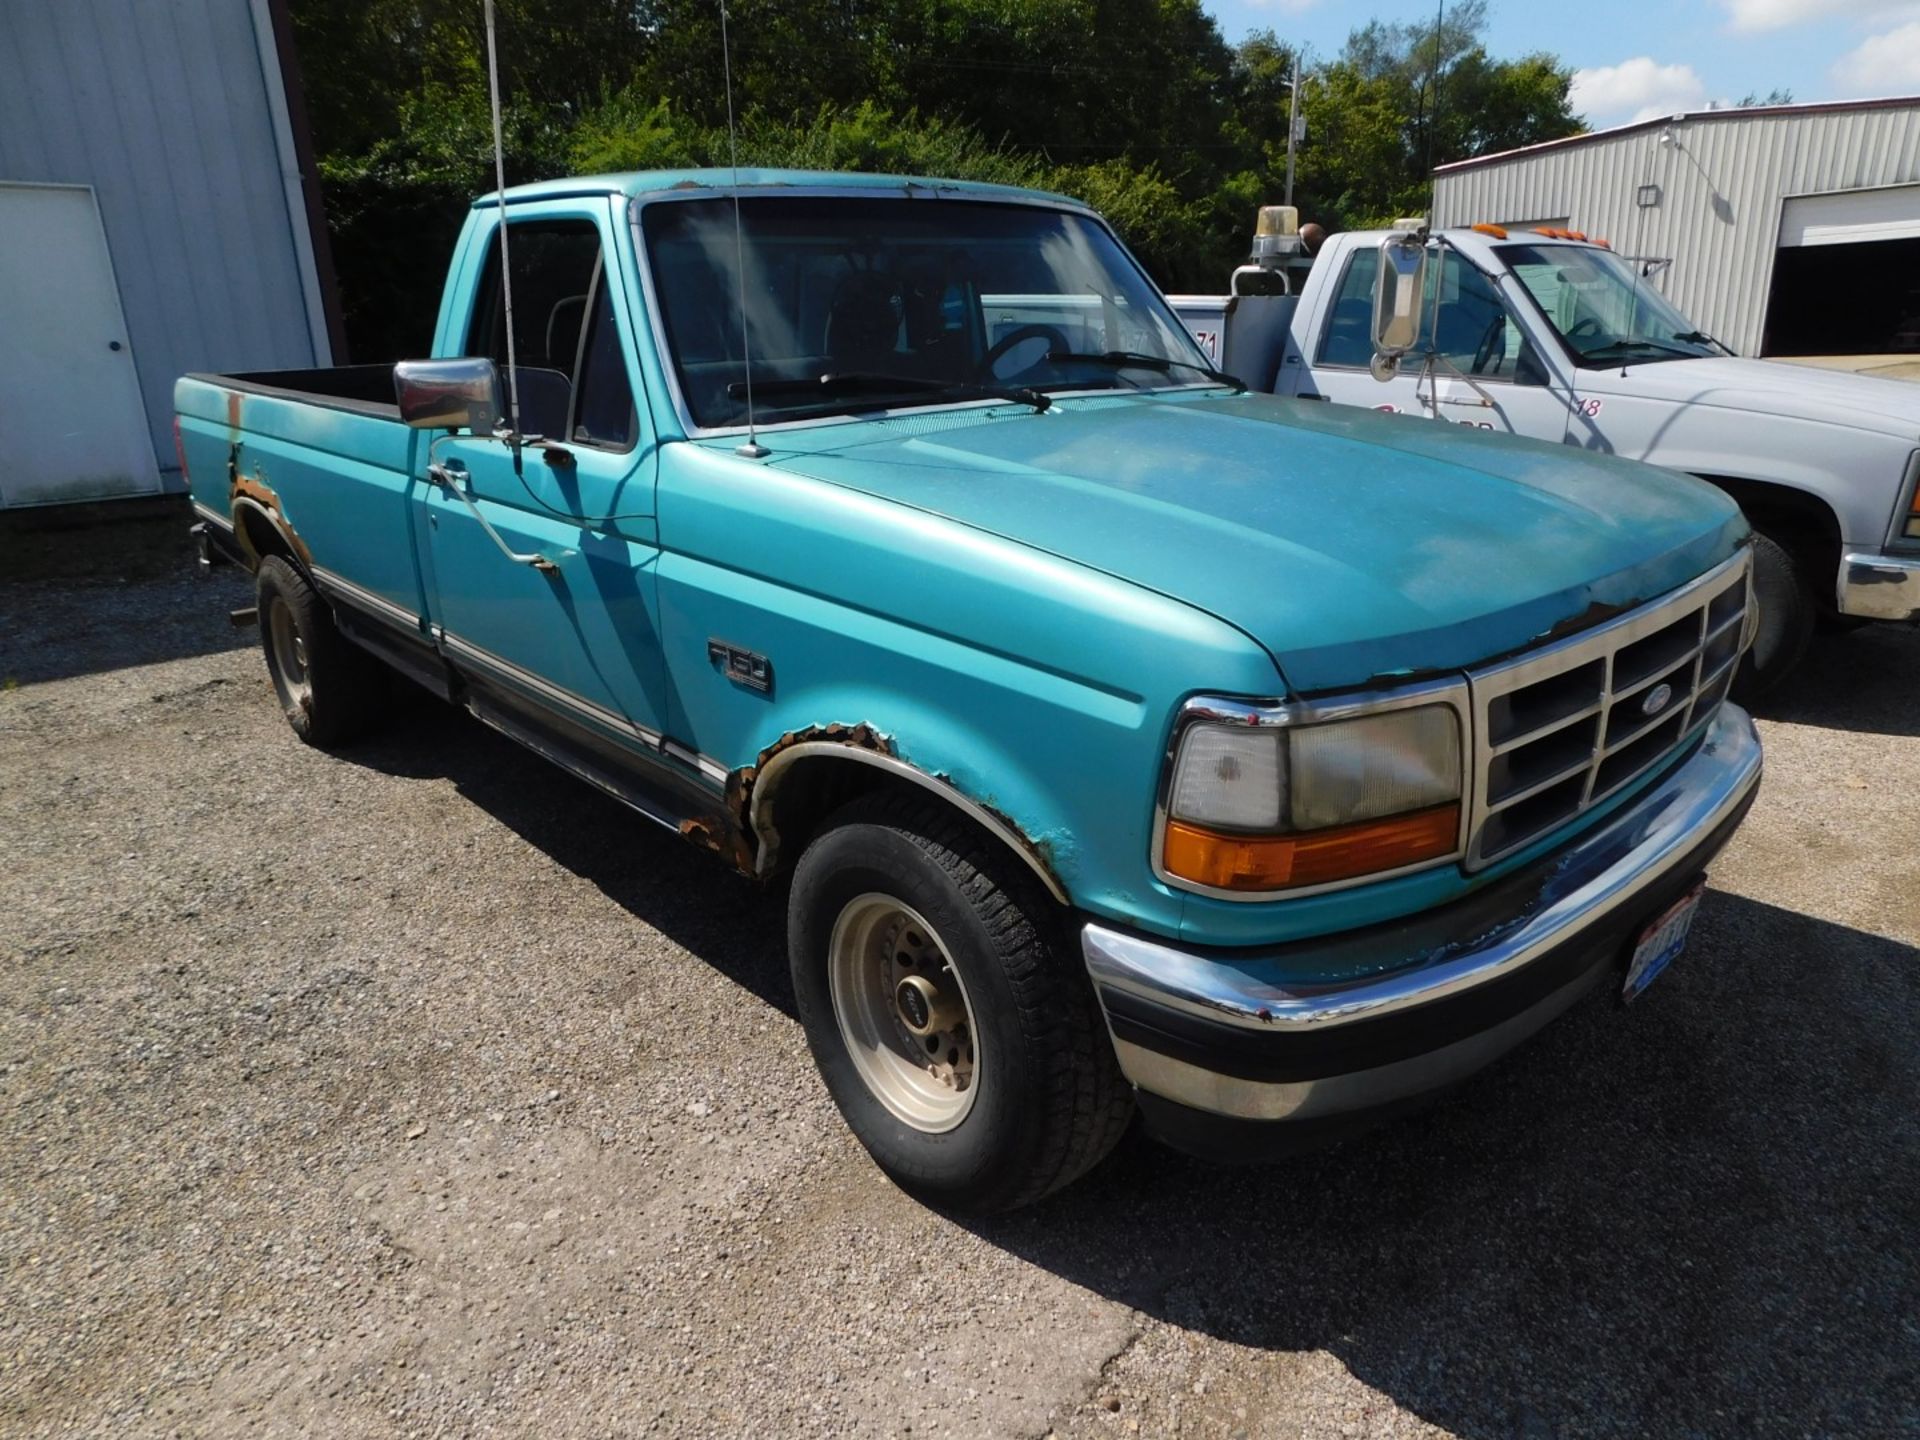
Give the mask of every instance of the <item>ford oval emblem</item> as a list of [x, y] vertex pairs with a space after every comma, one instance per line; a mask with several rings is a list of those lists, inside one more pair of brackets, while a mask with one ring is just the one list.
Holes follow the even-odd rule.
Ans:
[[1673, 696], [1672, 686], [1666, 683], [1660, 683], [1650, 689], [1643, 698], [1639, 708], [1644, 716], [1651, 717], [1659, 714], [1667, 707]]

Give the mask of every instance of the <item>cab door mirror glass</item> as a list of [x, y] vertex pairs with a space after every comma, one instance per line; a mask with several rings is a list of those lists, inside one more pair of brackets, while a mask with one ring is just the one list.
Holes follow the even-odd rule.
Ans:
[[454, 430], [463, 428], [479, 435], [493, 435], [506, 413], [497, 368], [492, 360], [483, 358], [400, 361], [393, 368], [394, 388], [401, 420], [413, 428]]
[[1372, 369], [1378, 378], [1384, 369], [1390, 377], [1398, 359], [1419, 344], [1424, 322], [1427, 250], [1420, 237], [1411, 234], [1391, 236], [1381, 246], [1373, 308], [1372, 339], [1376, 359]]

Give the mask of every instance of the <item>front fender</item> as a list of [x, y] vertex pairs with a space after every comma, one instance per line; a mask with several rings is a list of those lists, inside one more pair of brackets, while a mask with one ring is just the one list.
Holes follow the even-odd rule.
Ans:
[[1915, 444], [1880, 431], [1783, 413], [1768, 413], [1703, 405], [1697, 408], [1678, 407], [1658, 428], [1642, 459], [1684, 473], [1786, 486], [1821, 501], [1833, 512], [1843, 546], [1879, 546], [1885, 542]]
[[[1075, 907], [1164, 934], [1178, 933], [1183, 899], [1154, 880], [1149, 863], [1153, 806], [1171, 715], [1184, 696], [1202, 688], [1249, 695], [1282, 694], [1285, 684], [1264, 650], [1231, 626], [1187, 606], [1069, 562], [875, 497], [708, 452], [663, 456], [659, 579], [662, 626], [675, 709], [673, 727], [747, 792], [783, 746], [871, 733], [886, 754], [1007, 827]], [[709, 640], [765, 658], [768, 688], [742, 684], [709, 655]]]

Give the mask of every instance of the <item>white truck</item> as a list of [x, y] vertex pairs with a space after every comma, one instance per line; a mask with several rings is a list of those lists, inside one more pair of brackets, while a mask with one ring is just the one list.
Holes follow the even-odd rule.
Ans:
[[1430, 233], [1414, 221], [1389, 231], [1334, 234], [1304, 266], [1289, 211], [1263, 210], [1252, 263], [1235, 272], [1229, 296], [1171, 296], [1176, 309], [1216, 364], [1259, 390], [1504, 431], [1652, 462], [1711, 481], [1739, 502], [1755, 531], [1759, 630], [1739, 687], [1749, 699], [1770, 689], [1801, 660], [1817, 627], [1920, 617], [1920, 385], [1739, 357], [1683, 317], [1656, 288], [1650, 266], [1568, 230], [1478, 226]]

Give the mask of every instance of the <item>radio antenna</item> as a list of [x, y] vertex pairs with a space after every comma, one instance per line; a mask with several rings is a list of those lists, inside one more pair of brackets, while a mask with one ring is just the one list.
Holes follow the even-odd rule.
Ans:
[[722, 37], [724, 86], [726, 99], [736, 250], [736, 268], [742, 331], [743, 372], [747, 418], [747, 439], [735, 452], [746, 458], [763, 458], [771, 452], [758, 444], [756, 434], [748, 311], [747, 282], [744, 264], [744, 246], [741, 216], [736, 132], [731, 75], [726, 0], [719, 0]]
[[520, 412], [517, 393], [517, 375], [506, 212], [502, 118], [498, 74], [494, 0], [486, 0], [484, 6], [499, 221], [498, 225], [501, 280], [505, 326], [508, 376], [509, 426], [517, 450], [520, 433]]

